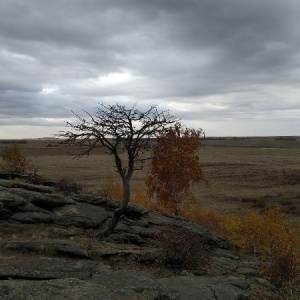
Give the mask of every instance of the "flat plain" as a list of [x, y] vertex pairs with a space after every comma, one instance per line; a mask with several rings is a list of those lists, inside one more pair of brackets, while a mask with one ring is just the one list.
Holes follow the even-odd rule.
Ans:
[[[219, 214], [241, 214], [250, 209], [262, 210], [276, 204], [280, 205], [282, 211], [287, 217], [289, 222], [300, 229], [300, 139], [290, 139], [261, 138], [257, 139], [207, 139], [202, 142], [202, 146], [199, 150], [199, 158], [208, 184], [202, 183], [193, 187], [194, 192], [201, 207], [210, 209]], [[39, 173], [46, 177], [55, 178], [67, 177], [81, 184], [89, 191], [97, 193], [107, 186], [119, 181], [118, 175], [115, 171], [113, 158], [102, 149], [96, 149], [90, 156], [77, 159], [67, 153], [71, 150], [63, 147], [58, 140], [41, 140], [28, 140], [21, 146], [24, 154], [28, 156], [38, 167]], [[149, 168], [147, 165], [143, 171], [136, 171], [132, 180], [132, 189], [146, 192], [145, 180]], [[10, 145], [0, 141], [0, 151]]]

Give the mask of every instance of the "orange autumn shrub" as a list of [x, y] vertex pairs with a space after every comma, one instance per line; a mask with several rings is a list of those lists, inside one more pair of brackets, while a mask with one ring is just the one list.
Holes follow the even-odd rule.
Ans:
[[222, 228], [222, 217], [213, 212], [212, 210], [208, 209], [201, 209], [199, 205], [196, 204], [191, 207], [192, 213], [192, 219], [197, 223], [202, 225], [213, 232], [218, 235], [223, 231]]
[[300, 296], [300, 241], [299, 232], [288, 227], [284, 219], [280, 213], [278, 207], [266, 211], [264, 221], [262, 222], [263, 228], [261, 228], [261, 232], [262, 236], [258, 245], [256, 251], [260, 259], [263, 261], [260, 268], [260, 271], [263, 276], [269, 280], [277, 287], [283, 289], [288, 289], [291, 296]]
[[194, 218], [193, 213], [191, 207], [192, 206], [187, 206], [183, 208], [181, 207], [179, 207], [179, 211], [178, 215], [186, 219], [186, 220], [194, 222]]
[[133, 192], [132, 202], [139, 205], [146, 206], [147, 206], [147, 202], [148, 198], [146, 194], [147, 193], [145, 193], [138, 189], [134, 189]]
[[267, 210], [262, 215], [257, 211], [250, 212], [242, 216], [229, 216], [217, 217], [212, 211], [202, 211], [198, 208], [195, 212], [197, 221], [228, 241], [243, 252], [250, 254], [256, 254], [261, 262], [259, 270], [262, 276], [270, 281], [280, 290], [287, 289], [291, 297], [300, 296], [300, 241], [299, 232], [288, 227], [278, 207], [274, 207]]
[[146, 193], [138, 189], [134, 189], [133, 191], [132, 202], [136, 204], [144, 206], [149, 209], [153, 211], [169, 213], [173, 212], [172, 211], [172, 207], [168, 208], [159, 204], [154, 201], [150, 201]]
[[242, 252], [253, 253], [257, 254], [260, 250], [265, 234], [262, 230], [264, 219], [258, 212], [251, 212], [243, 216], [224, 216], [219, 231], [220, 235], [227, 239], [233, 244], [239, 248]]

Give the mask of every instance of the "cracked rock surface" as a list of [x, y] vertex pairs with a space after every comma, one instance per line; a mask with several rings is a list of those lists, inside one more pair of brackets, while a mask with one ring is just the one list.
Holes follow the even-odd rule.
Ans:
[[[259, 277], [257, 259], [251, 256], [243, 257], [224, 247], [224, 242], [199, 225], [191, 223], [177, 216], [153, 212], [141, 206], [131, 205], [118, 225], [114, 234], [102, 240], [95, 240], [94, 236], [109, 222], [113, 211], [118, 206], [118, 202], [106, 198], [83, 194], [71, 198], [56, 194], [54, 188], [22, 183], [19, 187], [11, 186], [8, 179], [0, 179], [0, 220], [1, 224], [0, 239], [0, 299], [6, 300], [53, 299], [105, 299], [162, 299], [203, 300], [258, 299], [273, 299], [273, 288], [267, 281]], [[175, 270], [162, 263], [163, 254], [158, 238], [164, 236], [170, 226], [178, 232], [185, 230], [201, 238], [209, 250], [209, 260], [208, 267], [202, 270], [198, 265], [188, 270]]]

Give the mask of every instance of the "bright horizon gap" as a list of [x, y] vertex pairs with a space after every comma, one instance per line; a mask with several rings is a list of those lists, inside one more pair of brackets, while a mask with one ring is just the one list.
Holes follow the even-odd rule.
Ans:
[[[206, 134], [205, 139], [223, 138], [226, 139], [226, 138], [231, 139], [235, 138], [244, 139], [263, 139], [282, 138], [293, 138], [300, 139], [300, 135], [265, 135], [257, 136], [259, 135], [247, 136], [232, 135], [224, 136], [207, 136]], [[43, 139], [47, 140], [48, 139], [63, 140], [62, 138], [58, 138], [49, 136], [44, 136], [46, 137], [24, 138], [0, 138], [0, 140], [14, 140], [18, 141], [19, 140], [30, 140]]]

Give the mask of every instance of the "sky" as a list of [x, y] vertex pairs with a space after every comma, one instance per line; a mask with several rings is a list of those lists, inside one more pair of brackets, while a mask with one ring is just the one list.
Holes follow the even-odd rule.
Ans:
[[0, 139], [49, 137], [66, 128], [64, 120], [72, 121], [71, 109], [82, 116], [82, 109], [93, 113], [99, 103], [117, 103], [131, 107], [135, 104], [142, 110], [154, 104], [180, 118], [186, 126], [203, 129], [207, 136], [269, 136], [300, 135], [300, 0], [96, 0], [0, 0]]

